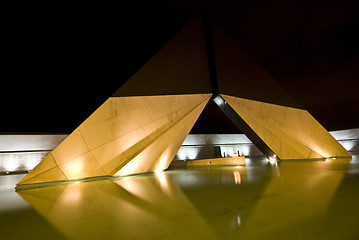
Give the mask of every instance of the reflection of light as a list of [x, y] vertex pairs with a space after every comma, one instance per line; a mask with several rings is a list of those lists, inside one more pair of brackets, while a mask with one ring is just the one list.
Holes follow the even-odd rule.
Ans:
[[166, 183], [166, 179], [165, 174], [162, 170], [161, 172], [157, 172], [156, 171], [155, 176], [157, 176], [161, 183]]
[[234, 175], [235, 184], [241, 184], [241, 177], [239, 172], [237, 171], [233, 173]]
[[73, 184], [79, 184], [81, 182], [77, 181]]
[[329, 162], [331, 160], [335, 160], [337, 158], [335, 157], [328, 157], [330, 158], [326, 158], [323, 162]]
[[47, 153], [39, 152], [41, 153], [33, 152], [22, 152], [20, 153], [10, 153], [0, 154], [0, 169], [3, 169], [3, 171], [7, 171], [11, 172], [19, 170], [30, 170], [34, 168], [43, 158], [46, 154]]
[[162, 189], [165, 191], [168, 191], [169, 189], [168, 181], [167, 181], [166, 177], [166, 173], [162, 172], [156, 172], [155, 175], [158, 179]]
[[116, 182], [119, 185], [127, 191], [139, 197], [141, 194], [145, 193], [145, 192], [141, 183], [134, 178], [126, 178]]
[[15, 170], [19, 167], [19, 162], [14, 159], [7, 159], [9, 160], [5, 160], [4, 163], [3, 167], [8, 171], [11, 172]]
[[[60, 202], [70, 204], [78, 204], [81, 200], [83, 191], [82, 190], [81, 185], [69, 185], [61, 196], [62, 197]], [[63, 201], [65, 202], [62, 202]]]
[[180, 160], [184, 160], [188, 159], [192, 160], [196, 159], [198, 155], [199, 149], [194, 147], [181, 147], [177, 153], [177, 155]]
[[241, 147], [241, 151], [242, 155], [247, 156], [249, 156], [250, 148], [250, 146], [248, 145], [244, 145], [242, 146]]
[[239, 213], [237, 216], [237, 225], [240, 226], [241, 222]]
[[348, 151], [351, 151], [355, 144], [355, 142], [353, 141], [349, 141], [349, 140], [347, 141], [342, 141], [338, 142]]
[[279, 178], [280, 175], [278, 163], [275, 159], [274, 161], [272, 160], [268, 160], [269, 164], [273, 166], [274, 168], [274, 172], [275, 170], [276, 176], [278, 176]]
[[239, 213], [237, 213], [237, 214], [233, 219], [232, 217], [231, 223], [231, 227], [232, 229], [236, 229], [236, 228], [240, 227], [241, 223], [241, 221]]
[[24, 164], [27, 170], [28, 169], [33, 169], [41, 160], [41, 156], [40, 158], [38, 154], [29, 154], [25, 156], [25, 159]]
[[186, 154], [184, 150], [180, 148], [177, 154], [178, 158], [181, 160], [185, 160], [186, 158]]
[[278, 166], [278, 164], [276, 160], [269, 160], [268, 162], [272, 165], [274, 166]]
[[241, 168], [241, 166], [235, 166], [235, 168]]
[[190, 149], [193, 151], [189, 151], [188, 154], [188, 158], [192, 160], [195, 159], [196, 159], [197, 155], [197, 154], [196, 150], [194, 150]]

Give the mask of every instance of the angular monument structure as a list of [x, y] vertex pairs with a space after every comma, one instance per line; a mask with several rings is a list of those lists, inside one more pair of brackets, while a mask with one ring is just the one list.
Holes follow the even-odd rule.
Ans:
[[216, 23], [212, 23], [212, 33], [214, 57], [218, 84], [218, 90], [220, 95], [214, 100], [226, 114], [247, 137], [269, 158], [285, 160], [292, 159], [316, 159], [341, 156], [345, 157], [350, 155], [328, 132], [324, 127], [323, 127], [291, 96], [250, 56], [241, 48], [238, 42]]
[[251, 140], [266, 156], [278, 159], [310, 159], [334, 157], [350, 157], [349, 153], [306, 111], [273, 80], [251, 57], [241, 49], [236, 40], [218, 25], [206, 21], [204, 25], [200, 17], [196, 17], [119, 89], [28, 174], [19, 182], [18, 186], [45, 182], [64, 181], [106, 176], [120, 176], [139, 173], [159, 171], [167, 169], [178, 150], [211, 97], [224, 112]]

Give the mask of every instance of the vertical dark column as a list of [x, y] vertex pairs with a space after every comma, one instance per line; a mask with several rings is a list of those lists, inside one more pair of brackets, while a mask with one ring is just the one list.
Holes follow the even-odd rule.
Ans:
[[213, 44], [212, 39], [211, 26], [210, 19], [206, 10], [207, 9], [204, 9], [201, 14], [203, 26], [206, 49], [208, 61], [209, 72], [211, 81], [212, 93], [213, 93], [212, 98], [213, 100], [219, 93], [218, 88], [217, 77], [215, 61], [214, 57]]
[[208, 64], [212, 90], [212, 99], [225, 114], [236, 126], [240, 130], [251, 140], [266, 157], [270, 157], [280, 160], [269, 147], [250, 127], [235, 111], [219, 94], [218, 82], [217, 77], [216, 65], [214, 53], [212, 36], [211, 27], [211, 21], [205, 8], [201, 14], [202, 18], [204, 33], [206, 47], [206, 51], [208, 59]]
[[222, 157], [221, 154], [221, 150], [220, 146], [214, 146], [214, 153], [215, 157]]

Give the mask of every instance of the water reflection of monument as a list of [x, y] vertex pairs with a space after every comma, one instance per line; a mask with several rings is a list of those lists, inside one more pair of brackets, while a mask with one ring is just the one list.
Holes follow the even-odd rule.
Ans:
[[67, 237], [73, 239], [98, 239], [102, 238], [127, 239], [132, 238], [139, 239], [172, 239], [174, 235], [180, 236], [184, 239], [217, 239], [209, 227], [177, 185], [166, 172], [162, 172], [144, 176], [135, 176], [124, 178], [114, 181], [107, 180], [77, 183], [50, 187], [25, 190], [18, 192], [37, 211], [63, 233]]
[[[18, 192], [38, 212], [68, 238], [75, 239], [95, 239], [104, 238], [127, 239], [171, 239], [175, 238], [186, 239], [262, 239], [268, 236], [273, 236], [279, 232], [289, 240], [293, 231], [301, 225], [307, 232], [298, 233], [298, 239], [303, 239], [307, 234], [318, 236], [318, 228], [322, 227], [320, 223], [325, 223], [327, 217], [332, 217], [331, 209], [333, 200], [345, 174], [346, 163], [328, 160], [313, 162], [296, 162], [273, 164], [269, 163], [265, 166], [235, 167], [196, 167], [179, 170], [118, 178], [117, 179], [85, 182], [24, 190]], [[261, 231], [256, 230], [260, 226]]]

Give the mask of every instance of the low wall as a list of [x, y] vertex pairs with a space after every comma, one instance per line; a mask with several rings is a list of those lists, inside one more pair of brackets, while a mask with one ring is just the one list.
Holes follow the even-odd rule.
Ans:
[[31, 170], [53, 149], [62, 141], [69, 135], [66, 134], [0, 134], [0, 175], [4, 174], [15, 173], [19, 173], [26, 172]]
[[[4, 174], [24, 172], [30, 170], [35, 166], [53, 149], [64, 139], [69, 135], [65, 134], [10, 134], [0, 133], [0, 175]], [[251, 141], [242, 134], [189, 134], [174, 159], [174, 162], [188, 162], [201, 159], [207, 160], [219, 157], [224, 157], [218, 159], [230, 159], [233, 154], [254, 158], [263, 155]], [[359, 129], [350, 129], [330, 132], [351, 154], [357, 154], [359, 151]], [[177, 160], [186, 160], [184, 161], [175, 161]], [[215, 150], [217, 147], [217, 153]]]
[[173, 161], [171, 164], [171, 166], [194, 166], [213, 165], [245, 165], [245, 157], [243, 156], [236, 156], [234, 157], [218, 158], [204, 159], [198, 160], [178, 161]]

